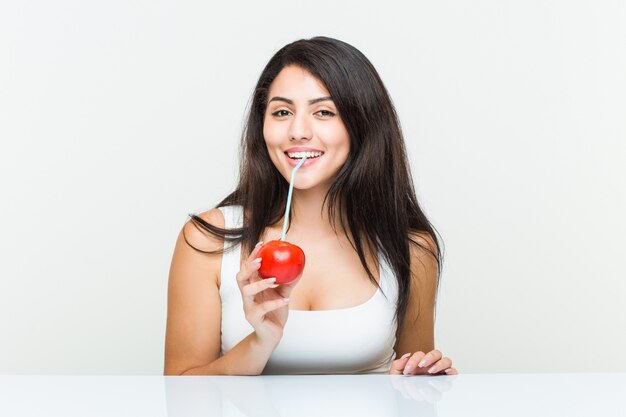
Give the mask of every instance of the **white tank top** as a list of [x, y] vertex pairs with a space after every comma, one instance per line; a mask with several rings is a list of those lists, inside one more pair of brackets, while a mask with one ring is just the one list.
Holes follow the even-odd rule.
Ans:
[[[394, 350], [396, 326], [394, 319], [398, 293], [396, 281], [384, 257], [380, 257], [380, 289], [366, 302], [357, 306], [343, 309], [314, 311], [290, 310], [281, 341], [271, 356], [262, 374], [333, 374], [388, 373], [395, 356]], [[241, 244], [224, 253], [222, 260], [220, 294], [222, 307], [221, 330], [221, 354], [225, 354], [253, 331], [252, 326], [245, 320], [242, 299], [235, 277], [240, 268], [240, 258]], [[243, 211], [241, 206], [219, 207], [224, 216], [226, 228], [242, 227]]]

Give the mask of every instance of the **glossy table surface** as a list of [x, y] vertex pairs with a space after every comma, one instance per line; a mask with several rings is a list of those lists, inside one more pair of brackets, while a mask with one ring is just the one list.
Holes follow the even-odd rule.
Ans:
[[165, 416], [169, 417], [196, 416], [212, 417], [251, 416], [359, 416], [482, 416], [626, 416], [626, 373], [582, 374], [467, 374], [455, 376], [416, 376], [412, 377], [381, 375], [266, 376], [248, 377], [221, 376], [199, 377], [127, 376], [0, 376], [0, 416]]

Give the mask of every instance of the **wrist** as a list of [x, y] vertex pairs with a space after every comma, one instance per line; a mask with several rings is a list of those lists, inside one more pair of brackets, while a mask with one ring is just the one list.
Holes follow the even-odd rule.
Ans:
[[250, 344], [251, 348], [257, 351], [267, 351], [271, 354], [279, 343], [282, 338], [282, 331], [272, 334], [262, 334], [256, 331], [251, 334]]

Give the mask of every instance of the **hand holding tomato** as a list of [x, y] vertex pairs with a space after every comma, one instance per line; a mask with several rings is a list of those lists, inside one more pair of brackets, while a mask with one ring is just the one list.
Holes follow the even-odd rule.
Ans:
[[262, 260], [259, 256], [262, 243], [258, 243], [237, 274], [236, 279], [241, 292], [245, 317], [254, 329], [257, 339], [264, 344], [274, 346], [280, 341], [289, 311], [288, 306], [290, 294], [298, 280], [293, 281], [289, 284], [277, 285], [274, 276], [263, 280], [258, 273]]
[[262, 245], [257, 255], [261, 258], [261, 264], [258, 273], [261, 278], [267, 278], [276, 277], [275, 284], [287, 284], [292, 282], [302, 274], [305, 264], [305, 255], [301, 248], [286, 241], [272, 240]]

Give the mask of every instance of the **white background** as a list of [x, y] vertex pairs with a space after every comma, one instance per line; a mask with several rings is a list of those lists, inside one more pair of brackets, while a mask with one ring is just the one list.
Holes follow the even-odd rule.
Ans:
[[234, 188], [237, 170], [237, 150], [246, 106], [257, 78], [271, 55], [288, 42], [317, 35], [336, 37], [354, 45], [370, 58], [388, 87], [402, 121], [420, 201], [445, 241], [446, 259], [437, 309], [436, 344], [462, 372], [521, 372], [626, 371], [626, 268], [623, 261], [626, 250], [626, 3], [622, 1], [440, 1], [436, 2], [352, 1], [281, 2], [133, 1], [1, 1], [0, 17], [0, 374], [162, 374], [168, 270], [175, 239], [188, 213], [209, 209]]

